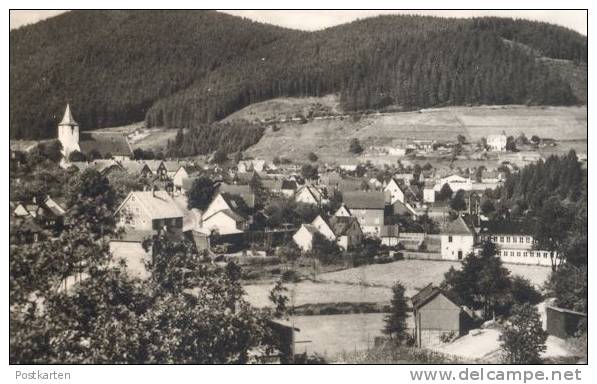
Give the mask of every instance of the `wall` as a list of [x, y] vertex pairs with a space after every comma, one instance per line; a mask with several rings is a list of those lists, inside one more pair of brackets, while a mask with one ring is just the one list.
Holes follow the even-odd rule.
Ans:
[[[461, 251], [461, 258], [464, 258], [468, 254], [473, 251], [474, 241], [474, 236], [470, 235], [455, 235], [441, 234], [441, 251], [442, 259], [451, 260], [459, 260], [458, 252]], [[450, 236], [452, 237], [452, 242], [449, 241]]]

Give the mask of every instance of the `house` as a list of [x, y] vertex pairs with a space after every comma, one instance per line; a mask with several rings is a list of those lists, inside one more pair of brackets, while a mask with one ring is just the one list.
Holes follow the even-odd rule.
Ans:
[[344, 204], [342, 204], [334, 214], [334, 216], [345, 217], [351, 216], [350, 215], [350, 213]]
[[548, 334], [564, 339], [575, 336], [579, 329], [579, 326], [582, 321], [587, 319], [587, 314], [585, 313], [552, 306], [546, 306], [546, 330]]
[[[435, 201], [436, 196], [435, 183], [431, 181], [425, 181], [423, 192], [423, 198], [424, 202], [430, 203], [434, 203]], [[441, 191], [441, 186], [440, 189]]]
[[451, 260], [460, 260], [473, 251], [475, 243], [476, 235], [473, 227], [460, 215], [454, 220], [445, 224], [441, 231], [441, 253], [442, 259]]
[[242, 160], [238, 162], [237, 168], [239, 173], [246, 173], [254, 171], [259, 172], [263, 172], [266, 168], [266, 164], [265, 160], [251, 159], [253, 160]]
[[323, 193], [318, 189], [313, 186], [309, 185], [305, 185], [298, 190], [295, 195], [295, 201], [302, 203], [315, 205], [320, 206], [322, 203], [323, 197]]
[[131, 191], [114, 213], [117, 218], [117, 226], [127, 229], [142, 230], [146, 231], [167, 229], [177, 231], [182, 231], [184, 213], [176, 203], [171, 195], [165, 191]]
[[161, 180], [167, 180], [168, 178], [168, 171], [163, 161], [161, 160], [146, 160], [145, 162], [148, 167], [151, 171], [152, 175]]
[[123, 169], [130, 175], [135, 176], [148, 177], [152, 175], [152, 172], [148, 165], [144, 161], [132, 160], [122, 161], [120, 163]]
[[90, 132], [81, 132], [79, 144], [81, 152], [89, 157], [93, 154], [98, 154], [103, 158], [110, 158], [117, 161], [123, 161], [130, 160], [133, 155], [132, 147], [128, 141], [127, 137], [124, 133], [112, 132], [88, 131]]
[[142, 279], [146, 279], [150, 277], [150, 273], [145, 266], [147, 262], [151, 261], [152, 249], [145, 249], [143, 246], [144, 240], [152, 238], [155, 232], [152, 230], [140, 230], [129, 228], [119, 236], [111, 238], [109, 244], [109, 250], [115, 261], [122, 260], [126, 263], [126, 272], [131, 276]]
[[249, 221], [247, 217], [248, 208], [244, 200], [241, 196], [221, 192], [216, 195], [203, 214], [201, 227], [209, 231], [215, 231], [221, 235], [236, 234], [244, 232], [248, 227]]
[[470, 319], [466, 312], [455, 301], [448, 293], [430, 283], [411, 298], [413, 311], [413, 317], [415, 325], [415, 342], [418, 347], [424, 347], [439, 344], [441, 335], [449, 335], [460, 336], [466, 334], [470, 325]]
[[341, 249], [347, 250], [360, 245], [363, 239], [363, 233], [356, 218], [348, 216], [333, 216], [326, 219], [320, 215], [313, 220], [314, 221], [310, 224], [315, 227], [319, 233], [331, 241], [335, 241]]
[[381, 232], [381, 228], [384, 224], [386, 213], [386, 200], [384, 192], [369, 192], [357, 191], [355, 192], [347, 192], [343, 193], [343, 199], [344, 205], [352, 217], [356, 217], [364, 234], [375, 236], [379, 236]]
[[251, 210], [255, 207], [255, 195], [251, 189], [250, 185], [242, 185], [234, 184], [220, 183], [217, 190], [221, 193], [226, 193], [232, 195], [237, 195], [241, 197], [248, 208]]
[[398, 245], [400, 241], [399, 234], [399, 225], [383, 225], [381, 231], [380, 236], [381, 240], [381, 244], [390, 247]]
[[415, 193], [409, 185], [406, 185], [392, 178], [386, 186], [384, 191], [389, 202], [394, 208], [394, 214], [402, 214], [407, 213], [416, 216], [416, 212], [412, 205], [418, 200]]
[[454, 174], [441, 178], [438, 183], [436, 183], [434, 188], [436, 192], [439, 192], [444, 185], [448, 184], [453, 192], [455, 192], [461, 189], [465, 191], [469, 191], [473, 188], [472, 184], [472, 180], [456, 174]]
[[501, 258], [503, 262], [507, 263], [551, 266], [553, 262], [558, 261], [559, 257], [557, 253], [553, 253], [546, 250], [538, 249], [529, 224], [524, 222], [511, 220], [507, 221], [486, 221], [481, 223], [480, 235], [480, 239], [484, 241], [492, 241], [496, 246], [497, 256]]
[[298, 184], [293, 180], [279, 179], [263, 179], [262, 182], [263, 187], [271, 192], [275, 194], [280, 194], [288, 198], [292, 197], [296, 192], [298, 188]]
[[313, 238], [317, 232], [319, 233], [318, 229], [312, 224], [302, 224], [301, 226], [293, 236], [293, 240], [301, 250], [305, 251], [310, 251], [312, 248]]
[[115, 160], [111, 159], [98, 159], [93, 161], [81, 162], [74, 162], [64, 163], [60, 166], [69, 168], [73, 167], [77, 169], [79, 172], [83, 172], [88, 169], [94, 170], [102, 174], [102, 175], [106, 175], [115, 170], [119, 170], [123, 169], [121, 163]]
[[487, 145], [491, 151], [506, 151], [507, 137], [503, 132], [502, 134], [498, 135], [488, 135], [487, 140]]

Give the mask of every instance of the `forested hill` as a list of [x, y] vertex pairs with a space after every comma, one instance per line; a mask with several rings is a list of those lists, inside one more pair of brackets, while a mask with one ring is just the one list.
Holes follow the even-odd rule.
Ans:
[[579, 103], [567, 79], [536, 56], [568, 60], [574, 65], [584, 65], [587, 60], [587, 37], [567, 29], [549, 24], [497, 18], [453, 19], [411, 16], [380, 16], [314, 32], [289, 30], [215, 12], [195, 11], [75, 11], [10, 32], [10, 138], [32, 138], [53, 136], [66, 100], [70, 101], [83, 129], [125, 124], [144, 119], [149, 126], [187, 127], [217, 120], [251, 103], [281, 96], [318, 96], [330, 93], [339, 93], [346, 110], [378, 109], [390, 105], [408, 108], [472, 104], [538, 104], [565, 105]]

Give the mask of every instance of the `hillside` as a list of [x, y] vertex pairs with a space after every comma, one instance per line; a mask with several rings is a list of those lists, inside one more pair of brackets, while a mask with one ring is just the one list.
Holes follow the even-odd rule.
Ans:
[[459, 19], [407, 16], [380, 16], [314, 32], [290, 30], [210, 11], [73, 11], [10, 32], [10, 138], [40, 138], [52, 136], [66, 100], [70, 101], [83, 130], [128, 124], [145, 119], [146, 126], [189, 127], [222, 119], [248, 105], [280, 97], [300, 97], [339, 94], [342, 108], [348, 111], [376, 109], [392, 106], [408, 109], [455, 105], [506, 104], [569, 105], [583, 101], [569, 85], [583, 81], [562, 76], [556, 66], [547, 64], [516, 44], [507, 44], [505, 40], [523, 44], [544, 57], [580, 64], [580, 74], [587, 57], [586, 37], [567, 29], [549, 24], [497, 18]]
[[353, 138], [357, 138], [365, 148], [373, 145], [382, 146], [395, 144], [405, 139], [455, 139], [457, 135], [462, 134], [470, 141], [476, 141], [490, 134], [498, 134], [504, 132], [508, 135], [518, 136], [522, 131], [529, 137], [534, 134], [558, 140], [587, 140], [587, 107], [536, 107], [514, 106], [495, 106], [493, 107], [450, 107], [409, 112], [367, 115], [356, 121], [350, 117], [313, 119], [303, 124], [297, 122], [277, 123], [278, 130], [267, 129], [260, 141], [245, 152], [247, 156], [270, 159], [276, 156], [285, 157], [298, 162], [305, 162], [310, 151], [316, 153], [322, 162], [349, 164], [367, 160], [348, 153], [349, 142]]

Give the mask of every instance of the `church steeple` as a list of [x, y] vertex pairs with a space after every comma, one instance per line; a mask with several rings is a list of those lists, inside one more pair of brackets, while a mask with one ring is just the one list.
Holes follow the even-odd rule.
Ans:
[[78, 125], [71, 113], [70, 106], [67, 102], [67, 104], [63, 118], [59, 125], [63, 125], [76, 126]]

